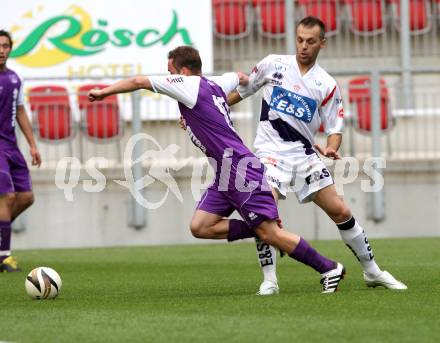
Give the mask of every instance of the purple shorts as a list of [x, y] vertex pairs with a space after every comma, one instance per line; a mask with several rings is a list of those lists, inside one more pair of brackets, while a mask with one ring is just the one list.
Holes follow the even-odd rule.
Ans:
[[16, 149], [0, 150], [0, 194], [31, 191], [32, 189], [30, 174], [25, 159], [17, 147]]
[[266, 220], [275, 220], [279, 218], [277, 207], [271, 191], [263, 190], [259, 187], [250, 192], [241, 192], [237, 190], [219, 191], [217, 185], [213, 185], [206, 190], [196, 208], [223, 217], [229, 217], [235, 209], [253, 230]]

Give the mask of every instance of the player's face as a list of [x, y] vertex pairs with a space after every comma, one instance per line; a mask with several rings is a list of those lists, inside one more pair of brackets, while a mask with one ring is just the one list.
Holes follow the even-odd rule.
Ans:
[[169, 59], [168, 62], [168, 71], [171, 72], [169, 73], [173, 75], [177, 74], [180, 74], [179, 70], [177, 70], [177, 69], [173, 64], [173, 59]]
[[320, 50], [322, 48], [325, 46], [325, 39], [320, 38], [320, 28], [318, 25], [311, 27], [307, 27], [300, 25], [297, 30], [296, 45], [297, 60], [301, 64], [305, 66], [309, 66], [315, 63]]
[[8, 37], [4, 36], [0, 36], [0, 66], [4, 66], [5, 65], [10, 53], [11, 49], [10, 41], [9, 41]]

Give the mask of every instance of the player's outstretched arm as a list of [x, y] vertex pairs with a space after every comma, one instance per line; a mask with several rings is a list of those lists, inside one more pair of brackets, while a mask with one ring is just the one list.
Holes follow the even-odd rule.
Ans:
[[89, 101], [94, 102], [92, 101], [101, 100], [108, 96], [115, 94], [124, 93], [134, 91], [140, 89], [144, 89], [153, 90], [150, 80], [147, 76], [136, 76], [119, 81], [112, 85], [102, 89], [94, 89], [89, 92], [88, 97]]

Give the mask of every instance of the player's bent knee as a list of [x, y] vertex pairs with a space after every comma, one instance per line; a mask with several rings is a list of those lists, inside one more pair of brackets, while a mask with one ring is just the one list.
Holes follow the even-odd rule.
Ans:
[[206, 228], [204, 224], [200, 221], [194, 220], [190, 222], [190, 229], [193, 236], [197, 238], [204, 238], [205, 236]]
[[191, 233], [194, 237], [197, 237], [197, 235], [199, 231], [199, 226], [197, 222], [193, 221], [191, 221], [189, 226]]

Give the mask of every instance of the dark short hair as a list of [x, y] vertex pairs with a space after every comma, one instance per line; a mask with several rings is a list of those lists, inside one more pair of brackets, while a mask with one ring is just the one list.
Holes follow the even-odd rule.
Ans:
[[310, 28], [315, 26], [319, 26], [320, 30], [320, 38], [323, 39], [325, 38], [325, 34], [326, 30], [325, 25], [319, 18], [312, 16], [308, 16], [306, 17], [305, 17], [298, 23], [297, 28], [297, 30], [300, 25], [302, 25]]
[[197, 74], [201, 73], [202, 67], [202, 63], [199, 52], [198, 50], [190, 46], [180, 46], [168, 52], [168, 59], [172, 59], [174, 67], [180, 70], [183, 66], [184, 67], [188, 68], [193, 74]]
[[0, 36], [6, 36], [9, 40], [10, 44], [10, 48], [12, 49], [13, 43], [11, 35], [8, 31], [0, 29]]

